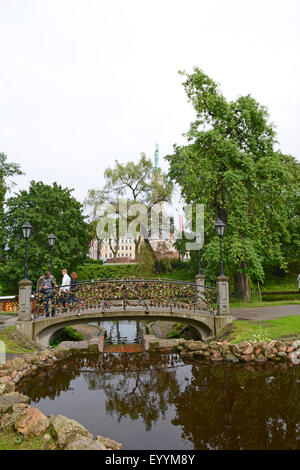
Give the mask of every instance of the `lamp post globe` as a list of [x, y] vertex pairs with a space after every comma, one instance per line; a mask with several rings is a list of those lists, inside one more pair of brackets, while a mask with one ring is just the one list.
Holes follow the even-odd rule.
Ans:
[[24, 275], [24, 279], [28, 279], [27, 275], [28, 265], [28, 241], [30, 237], [32, 231], [32, 227], [30, 223], [27, 221], [23, 224], [22, 229], [23, 238], [25, 239], [25, 256]]
[[214, 227], [218, 236], [221, 237], [224, 235], [225, 225], [224, 223], [220, 218], [216, 223]]
[[22, 227], [23, 237], [26, 240], [28, 240], [30, 237], [32, 231], [32, 227], [30, 223], [28, 221], [24, 223]]
[[52, 276], [52, 259], [53, 261], [52, 251], [56, 241], [56, 238], [54, 234], [50, 234], [47, 238], [50, 249], [50, 272]]
[[47, 238], [50, 249], [52, 247], [54, 247], [56, 240], [56, 238], [54, 234], [50, 234]]
[[223, 276], [224, 274], [223, 264], [222, 245], [222, 238], [224, 234], [225, 227], [225, 223], [220, 219], [216, 222], [214, 229], [215, 227], [216, 232], [219, 237], [220, 245], [220, 275]]

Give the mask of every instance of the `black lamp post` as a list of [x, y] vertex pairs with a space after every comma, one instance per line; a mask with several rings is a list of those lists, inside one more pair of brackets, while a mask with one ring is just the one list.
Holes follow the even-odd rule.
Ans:
[[200, 234], [196, 234], [196, 242], [198, 246], [199, 244], [198, 255], [198, 275], [202, 274], [201, 273], [200, 255], [200, 250], [201, 236]]
[[223, 265], [222, 246], [222, 238], [224, 234], [225, 226], [224, 222], [220, 219], [219, 219], [215, 225], [215, 227], [214, 227], [218, 236], [219, 236], [220, 244], [220, 275], [224, 275]]
[[24, 279], [28, 279], [27, 276], [27, 270], [28, 246], [28, 239], [29, 239], [31, 234], [32, 228], [31, 224], [28, 221], [24, 223], [22, 227], [23, 237], [26, 241], [25, 248], [25, 258], [24, 275]]
[[52, 251], [56, 241], [56, 238], [54, 234], [50, 234], [47, 238], [50, 249], [50, 272], [52, 276]]

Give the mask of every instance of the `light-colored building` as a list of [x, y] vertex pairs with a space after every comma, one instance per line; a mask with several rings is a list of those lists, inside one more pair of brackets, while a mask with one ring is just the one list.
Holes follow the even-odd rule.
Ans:
[[[108, 261], [112, 261], [114, 257], [114, 253], [116, 245], [116, 241], [112, 239], [110, 244], [108, 238], [102, 241], [101, 245], [98, 250], [98, 244], [96, 240], [92, 241], [90, 246], [89, 257], [93, 259], [99, 259]], [[120, 239], [117, 254], [117, 260], [122, 262], [122, 260], [127, 261], [135, 261], [135, 244], [133, 238], [127, 237], [129, 238]]]

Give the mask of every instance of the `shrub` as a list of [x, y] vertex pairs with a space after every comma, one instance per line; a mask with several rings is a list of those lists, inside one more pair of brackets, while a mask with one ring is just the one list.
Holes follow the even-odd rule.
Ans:
[[70, 326], [69, 327], [65, 327], [63, 330], [59, 331], [57, 336], [49, 342], [50, 346], [54, 347], [58, 346], [61, 342], [66, 341], [81, 341], [85, 338], [84, 337], [81, 333], [77, 331]]
[[171, 262], [170, 258], [166, 257], [164, 257], [159, 260], [160, 270], [161, 273], [168, 273], [171, 269]]
[[264, 329], [262, 328], [258, 330], [257, 331], [253, 330], [253, 335], [248, 339], [253, 342], [257, 342], [262, 341], [269, 342], [271, 339], [268, 335], [267, 331]]
[[136, 264], [120, 265], [97, 265], [85, 264], [80, 266], [77, 270], [79, 281], [83, 281], [93, 279], [95, 280], [99, 278], [101, 279], [106, 278], [119, 278], [132, 276], [136, 275]]

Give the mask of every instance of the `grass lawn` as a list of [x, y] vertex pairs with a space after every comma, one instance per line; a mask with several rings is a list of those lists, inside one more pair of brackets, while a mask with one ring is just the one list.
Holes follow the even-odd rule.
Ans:
[[264, 301], [253, 301], [252, 303], [248, 302], [243, 302], [236, 300], [231, 300], [230, 303], [230, 307], [233, 308], [245, 308], [266, 307], [270, 307], [275, 306], [300, 304], [300, 300], [294, 299], [296, 300], [284, 300], [268, 301], [270, 302]]
[[227, 330], [227, 334], [224, 332], [223, 338], [232, 343], [237, 343], [246, 340], [255, 341], [276, 339], [296, 336], [300, 335], [300, 316], [290, 316], [257, 322], [246, 320], [235, 320], [232, 325], [229, 326]]
[[22, 344], [22, 341], [17, 338], [15, 334], [15, 329], [14, 327], [10, 327], [4, 330], [0, 330], [0, 341], [3, 341], [5, 345], [5, 352], [8, 353], [29, 353], [34, 352], [34, 349], [31, 349], [27, 347]]

